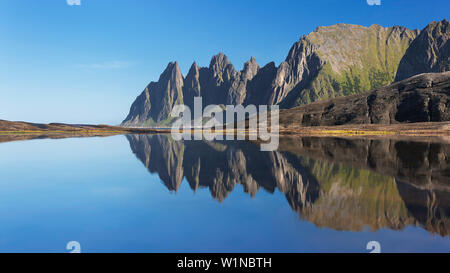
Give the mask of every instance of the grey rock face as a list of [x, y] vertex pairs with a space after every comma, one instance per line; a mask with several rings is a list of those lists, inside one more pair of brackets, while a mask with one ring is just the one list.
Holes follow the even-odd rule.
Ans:
[[248, 82], [247, 87], [247, 91], [246, 96], [244, 102], [245, 105], [252, 104], [259, 105], [264, 104], [268, 101], [271, 94], [272, 87], [272, 83], [276, 76], [277, 71], [277, 67], [276, 67], [274, 62], [271, 62], [266, 65], [258, 70], [258, 72], [251, 81]]
[[311, 81], [318, 73], [325, 61], [320, 59], [316, 52], [318, 46], [310, 43], [304, 35], [298, 42], [296, 42], [290, 50], [285, 62], [281, 64], [277, 72], [277, 76], [274, 82], [272, 95], [269, 100], [270, 104], [277, 104], [281, 102], [293, 88], [299, 85], [305, 85]]
[[172, 61], [161, 75], [158, 82], [151, 82], [137, 98], [131, 107], [130, 112], [122, 125], [127, 126], [150, 126], [167, 120], [173, 107], [178, 104], [183, 104], [183, 95], [182, 91], [183, 87], [183, 77], [176, 61], [174, 64]]
[[200, 69], [196, 63], [194, 62], [191, 67], [188, 73], [184, 82], [183, 95], [184, 100], [184, 104], [188, 106], [189, 106], [192, 110], [194, 97], [202, 96], [201, 92], [200, 73]]
[[450, 44], [449, 40], [450, 36], [450, 23], [446, 20], [441, 20], [443, 21], [430, 23], [426, 28], [422, 30], [419, 36], [413, 41], [400, 62], [395, 80], [397, 81], [402, 80], [421, 73], [440, 72], [450, 71]]
[[237, 77], [234, 80], [231, 87], [228, 91], [228, 95], [227, 97], [226, 104], [236, 105], [244, 103], [245, 98], [247, 94], [247, 85], [249, 81], [250, 81], [257, 75], [260, 68], [256, 61], [255, 57], [251, 57], [251, 59], [245, 63], [242, 71], [238, 73]]

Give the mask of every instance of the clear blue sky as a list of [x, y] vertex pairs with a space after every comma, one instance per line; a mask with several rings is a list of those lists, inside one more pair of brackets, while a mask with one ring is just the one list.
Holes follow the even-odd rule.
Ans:
[[178, 60], [184, 75], [195, 59], [199, 65], [207, 66], [212, 55], [222, 51], [228, 56], [237, 69], [241, 69], [245, 61], [254, 55], [261, 66], [272, 60], [279, 64], [286, 56], [291, 45], [303, 35], [313, 31], [315, 27], [340, 23], [349, 23], [369, 26], [374, 23], [384, 26], [400, 25], [421, 29], [434, 20], [449, 19], [450, 1], [446, 0], [427, 1], [421, 0], [381, 0], [381, 6], [369, 6], [365, 0], [314, 0], [308, 1], [288, 0], [159, 0], [81, 0], [81, 5], [68, 5], [65, 0], [2, 0], [0, 12], [0, 119], [41, 122], [96, 123], [118, 124], [123, 120], [135, 98], [149, 82], [157, 79], [169, 61]]

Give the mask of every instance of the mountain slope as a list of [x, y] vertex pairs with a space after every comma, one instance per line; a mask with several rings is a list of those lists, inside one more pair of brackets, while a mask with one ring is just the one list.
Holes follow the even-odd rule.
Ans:
[[443, 21], [430, 23], [411, 44], [400, 62], [395, 80], [398, 81], [421, 73], [440, 72], [450, 71], [450, 44], [449, 40], [450, 36], [450, 22], [444, 19]]
[[[299, 85], [280, 103], [283, 108], [290, 108], [298, 105], [305, 104], [322, 99], [338, 97], [338, 96], [355, 94], [389, 84], [393, 82], [400, 60], [410, 44], [419, 32], [396, 26], [384, 28], [375, 24], [368, 28], [356, 25], [339, 24], [329, 27], [319, 27], [314, 32], [303, 38], [295, 44], [290, 53], [292, 59], [308, 60], [308, 51], [304, 48], [312, 48], [316, 57], [306, 62], [305, 70], [309, 71], [309, 76], [306, 81], [299, 81]], [[306, 56], [303, 58], [293, 56]]]

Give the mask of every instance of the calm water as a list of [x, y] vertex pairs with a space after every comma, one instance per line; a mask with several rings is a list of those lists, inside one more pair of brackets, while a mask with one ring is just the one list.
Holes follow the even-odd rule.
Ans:
[[367, 252], [366, 243], [374, 240], [380, 242], [382, 252], [450, 252], [450, 145], [386, 140], [349, 140], [330, 138], [281, 138], [279, 151], [261, 153], [257, 145], [245, 142], [209, 142], [193, 141], [177, 142], [164, 135], [132, 135], [100, 138], [46, 139], [0, 143], [0, 252], [68, 252], [65, 245], [70, 241], [79, 241], [83, 252]]

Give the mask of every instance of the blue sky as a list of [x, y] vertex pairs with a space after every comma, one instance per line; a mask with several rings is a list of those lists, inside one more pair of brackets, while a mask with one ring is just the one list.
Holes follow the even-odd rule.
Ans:
[[184, 75], [194, 60], [200, 65], [208, 66], [211, 56], [221, 51], [227, 55], [237, 69], [241, 69], [245, 61], [253, 55], [261, 66], [272, 60], [278, 65], [286, 56], [291, 45], [303, 35], [313, 31], [316, 27], [341, 23], [349, 23], [369, 26], [374, 23], [384, 26], [400, 25], [421, 29], [434, 20], [449, 19], [450, 2], [446, 0], [425, 1], [407, 0], [381, 0], [381, 6], [369, 6], [365, 0], [314, 0], [308, 1], [288, 0], [163, 0], [81, 0], [81, 5], [68, 5], [65, 0], [1, 0], [0, 16], [0, 119], [40, 122], [93, 123], [118, 124], [124, 119], [134, 99], [150, 81], [157, 80], [169, 61], [178, 61]]

